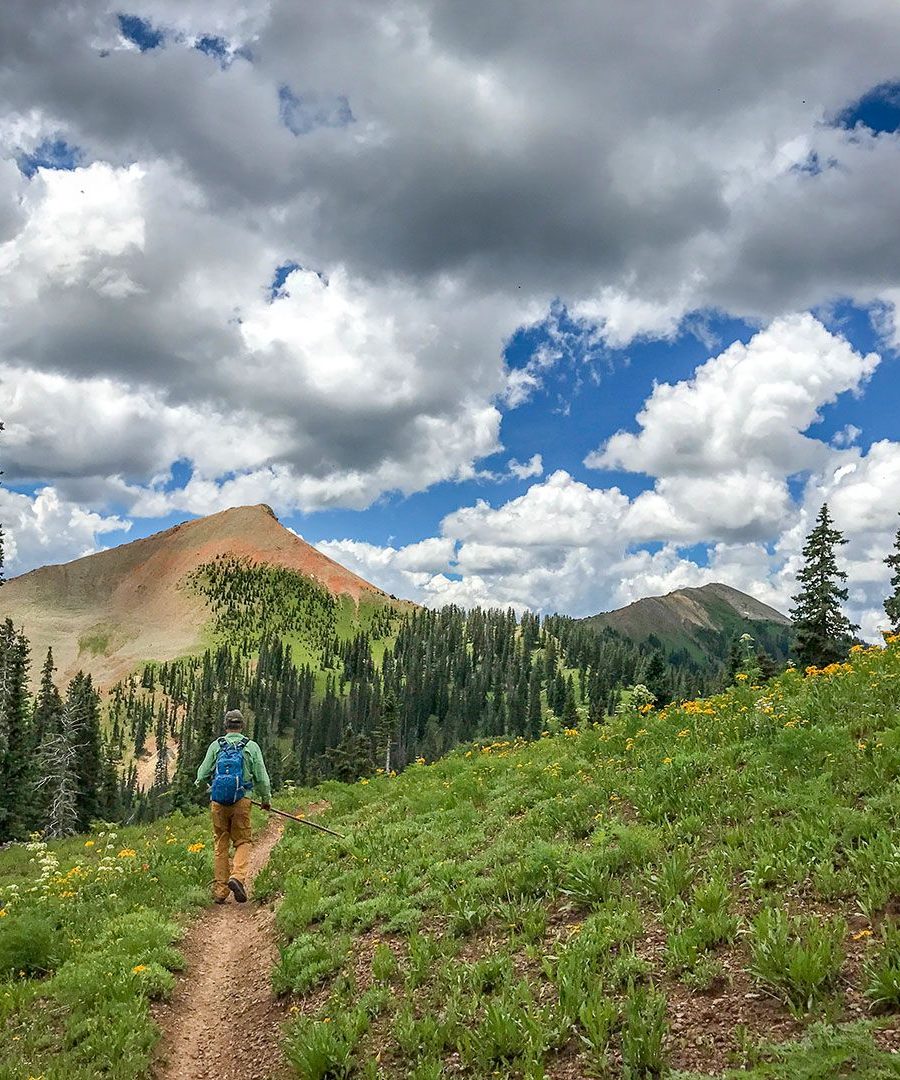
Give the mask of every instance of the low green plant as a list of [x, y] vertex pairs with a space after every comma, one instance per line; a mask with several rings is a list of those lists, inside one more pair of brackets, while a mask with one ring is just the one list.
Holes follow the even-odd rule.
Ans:
[[667, 1005], [665, 995], [651, 986], [638, 986], [630, 985], [622, 1009], [621, 1049], [624, 1080], [645, 1080], [662, 1075], [665, 1067], [664, 1041], [667, 1030], [666, 1011]]
[[751, 971], [760, 982], [782, 995], [788, 1004], [798, 1011], [809, 1010], [835, 984], [843, 959], [842, 943], [848, 929], [843, 919], [820, 920], [810, 915], [790, 917], [781, 907], [769, 907], [762, 910], [752, 922], [750, 935]]
[[0, 978], [18, 974], [43, 976], [49, 974], [59, 965], [64, 944], [54, 932], [54, 927], [47, 916], [35, 911], [25, 911], [19, 917], [0, 920]]
[[880, 947], [876, 955], [865, 964], [864, 974], [867, 984], [865, 993], [871, 1002], [871, 1006], [874, 1011], [883, 1012], [900, 1008], [900, 927], [891, 922], [886, 922], [882, 929]]
[[612, 1037], [620, 1022], [620, 1010], [616, 1001], [595, 990], [586, 997], [578, 1011], [578, 1020], [580, 1027], [580, 1037], [587, 1049], [587, 1064], [592, 1073], [599, 1076], [605, 1075], [610, 1065], [610, 1046]]
[[273, 986], [277, 993], [291, 992], [302, 993], [323, 981], [341, 967], [348, 952], [350, 938], [346, 935], [327, 935], [323, 933], [302, 933], [280, 950], [280, 958], [273, 970], [272, 978]]
[[692, 884], [695, 872], [692, 860], [692, 852], [688, 849], [683, 847], [675, 850], [662, 860], [658, 868], [648, 876], [660, 906], [664, 908], [685, 894]]
[[398, 964], [396, 955], [389, 945], [379, 942], [376, 946], [372, 958], [372, 975], [375, 982], [388, 983], [395, 977], [398, 969]]
[[393, 1035], [399, 1048], [406, 1058], [414, 1062], [418, 1062], [429, 1058], [439, 1058], [452, 1041], [456, 1025], [455, 1008], [449, 1008], [440, 1014], [435, 1010], [426, 1010], [418, 1017], [413, 1007], [407, 1002], [396, 1013], [392, 1026]]
[[559, 888], [561, 893], [569, 899], [575, 906], [588, 910], [601, 903], [609, 897], [611, 878], [609, 869], [593, 851], [575, 854], [562, 870]]
[[352, 1075], [354, 1063], [354, 1052], [358, 1039], [357, 1029], [340, 1020], [299, 1018], [288, 1029], [284, 1044], [287, 1058], [304, 1080], [344, 1080]]
[[320, 915], [322, 902], [322, 888], [316, 880], [297, 877], [290, 877], [285, 884], [283, 898], [277, 910], [276, 920], [279, 930], [289, 939], [294, 938], [307, 929], [312, 922]]

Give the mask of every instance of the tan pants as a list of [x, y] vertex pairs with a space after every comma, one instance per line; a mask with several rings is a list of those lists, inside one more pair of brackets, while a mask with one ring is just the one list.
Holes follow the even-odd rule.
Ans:
[[[224, 805], [214, 802], [210, 803], [215, 843], [215, 898], [220, 899], [229, 896], [227, 881], [232, 876], [245, 885], [251, 849], [251, 799], [245, 797], [232, 805]], [[230, 862], [230, 847], [234, 843], [233, 867]]]

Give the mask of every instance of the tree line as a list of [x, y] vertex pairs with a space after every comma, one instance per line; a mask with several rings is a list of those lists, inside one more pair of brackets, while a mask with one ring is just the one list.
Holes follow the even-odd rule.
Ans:
[[[626, 689], [640, 683], [658, 704], [700, 695], [720, 687], [724, 673], [680, 653], [666, 654], [655, 638], [639, 645], [608, 628], [597, 630], [567, 617], [482, 608], [402, 609], [390, 604], [361, 605], [351, 625], [339, 601], [317, 583], [287, 570], [227, 557], [201, 567], [188, 582], [212, 607], [217, 643], [200, 655], [147, 666], [111, 689], [104, 704], [89, 675], [78, 673], [61, 694], [55, 683], [52, 651], [48, 650], [36, 694], [29, 691], [30, 650], [26, 637], [8, 620], [0, 626], [0, 841], [22, 838], [34, 830], [60, 836], [87, 828], [92, 820], [141, 820], [206, 801], [193, 783], [196, 766], [228, 708], [242, 708], [266, 756], [276, 786], [287, 780], [307, 785], [325, 778], [354, 779], [382, 770], [398, 771], [418, 758], [433, 760], [454, 746], [482, 738], [537, 737], [548, 728], [602, 720], [617, 708]], [[846, 542], [824, 505], [805, 543], [792, 614], [797, 661], [821, 667], [846, 657], [855, 629], [840, 607], [847, 600], [846, 575], [837, 564], [837, 549]], [[900, 632], [900, 530], [886, 562], [891, 571], [891, 593], [884, 605], [893, 632]], [[152, 783], [138, 784], [137, 762], [152, 760]], [[763, 654], [756, 658], [764, 678], [778, 666]]]

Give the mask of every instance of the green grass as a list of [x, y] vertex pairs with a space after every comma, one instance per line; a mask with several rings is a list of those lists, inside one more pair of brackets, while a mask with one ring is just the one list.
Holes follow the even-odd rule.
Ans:
[[[743, 682], [715, 698], [643, 713], [628, 709], [603, 726], [588, 726], [528, 743], [502, 740], [453, 752], [439, 762], [353, 785], [325, 784], [320, 792], [332, 805], [325, 819], [350, 837], [346, 843], [295, 829], [286, 834], [256, 886], [273, 899], [283, 893], [278, 919], [286, 955], [296, 942], [301, 984], [317, 942], [343, 961], [315, 978], [316, 1005], [287, 1032], [298, 1076], [315, 1075], [297, 1064], [298, 1049], [347, 1003], [378, 989], [378, 1011], [336, 1039], [334, 1076], [439, 1076], [456, 1067], [467, 1076], [545, 1076], [576, 1063], [581, 1075], [644, 1077], [689, 1073], [671, 1037], [673, 998], [714, 992], [745, 1008], [748, 988], [806, 1033], [783, 1047], [768, 1046], [766, 1025], [736, 1031], [714, 1059], [720, 1075], [827, 1077], [856, 1066], [858, 1076], [897, 1075], [895, 1064], [875, 1043], [872, 1028], [900, 1006], [900, 940], [884, 908], [900, 890], [900, 864], [893, 855], [900, 802], [900, 648], [855, 652], [850, 664], [807, 675], [791, 671], [762, 688]], [[859, 1023], [846, 995], [870, 1005], [871, 1018]], [[887, 929], [859, 934], [860, 913]], [[862, 964], [848, 958], [863, 948]]]
[[152, 826], [104, 829], [66, 841], [9, 848], [0, 855], [0, 1031], [0, 1077], [81, 1080], [109, 1077], [124, 1080], [146, 1076], [158, 1034], [150, 1014], [149, 1003], [168, 994], [183, 960], [176, 946], [190, 912], [208, 901], [212, 873], [208, 815], [173, 816]]
[[95, 629], [94, 631], [85, 634], [80, 637], [78, 641], [78, 645], [79, 653], [87, 653], [97, 656], [102, 656], [109, 653], [111, 646], [111, 632], [104, 630]]
[[[313, 797], [330, 801], [322, 819], [346, 834], [346, 841], [290, 825], [255, 885], [256, 896], [275, 904], [280, 951], [272, 979], [294, 1015], [285, 1029], [285, 1055], [300, 1078], [546, 1077], [556, 1074], [639, 1078], [711, 1075], [776, 1080], [898, 1076], [896, 1060], [877, 1045], [878, 1025], [896, 1026], [900, 1004], [900, 931], [891, 914], [900, 895], [896, 834], [900, 805], [900, 646], [856, 651], [848, 664], [807, 675], [790, 671], [762, 688], [744, 681], [714, 698], [642, 712], [630, 706], [603, 726], [584, 725], [529, 743], [502, 739], [457, 750], [440, 761], [354, 784], [324, 783]], [[207, 818], [201, 815], [95, 837], [51, 845], [50, 854], [14, 847], [0, 853], [0, 1078], [147, 1077], [155, 1036], [148, 1003], [168, 992], [180, 962], [176, 944], [186, 915], [206, 898], [210, 871]], [[735, 1022], [699, 1074], [692, 1051], [704, 1028], [680, 1029], [691, 1002], [711, 995]], [[773, 1042], [772, 1016], [794, 1034], [786, 1043]], [[310, 793], [294, 792], [282, 802], [292, 809]]]

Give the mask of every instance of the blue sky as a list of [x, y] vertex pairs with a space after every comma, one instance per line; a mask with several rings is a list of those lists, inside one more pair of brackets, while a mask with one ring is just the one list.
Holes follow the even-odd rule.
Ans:
[[0, 86], [0, 377], [4, 423], [0, 509], [11, 573], [70, 558], [235, 504], [265, 502], [309, 541], [383, 587], [427, 603], [495, 603], [584, 614], [717, 577], [783, 608], [789, 606], [804, 533], [825, 498], [850, 540], [843, 554], [852, 582], [849, 607], [869, 636], [877, 634], [900, 498], [900, 433], [897, 428], [900, 273], [900, 8], [885, 0], [847, 17], [845, 0], [797, 0], [792, 20], [776, 1], [701, 0], [688, 35], [677, 5], [567, 5], [563, 19], [539, 3], [476, 5], [405, 0], [385, 12], [341, 0], [317, 8], [247, 0], [218, 5], [150, 0], [113, 14], [97, 0], [72, 9], [0, 12], [0, 30], [11, 51]]

